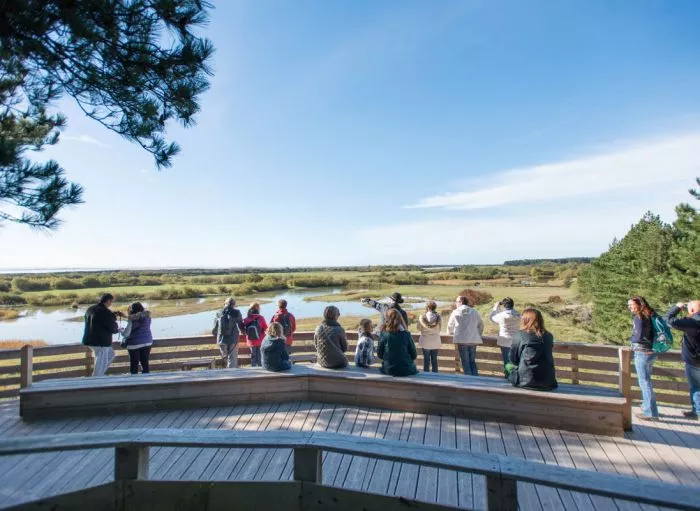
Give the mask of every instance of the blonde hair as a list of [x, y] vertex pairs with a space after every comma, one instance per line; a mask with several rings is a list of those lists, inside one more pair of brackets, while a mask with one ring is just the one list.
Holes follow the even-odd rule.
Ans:
[[274, 338], [284, 338], [284, 333], [283, 326], [278, 322], [272, 322], [268, 327], [266, 333], [269, 337]]
[[324, 309], [323, 316], [324, 320], [329, 321], [336, 321], [340, 317], [340, 313], [339, 309], [335, 306], [331, 305], [332, 306], [328, 306]]
[[260, 312], [260, 304], [257, 302], [253, 302], [250, 306], [248, 310], [248, 315], [255, 314], [259, 314]]
[[385, 322], [382, 326], [382, 331], [397, 332], [406, 327], [403, 317], [397, 309], [389, 309], [386, 313]]
[[545, 331], [543, 316], [539, 310], [532, 308], [527, 308], [521, 313], [520, 330], [536, 333], [540, 338], [544, 335]]
[[372, 321], [369, 319], [362, 319], [359, 324], [360, 328], [363, 332], [367, 334], [371, 334], [372, 332]]

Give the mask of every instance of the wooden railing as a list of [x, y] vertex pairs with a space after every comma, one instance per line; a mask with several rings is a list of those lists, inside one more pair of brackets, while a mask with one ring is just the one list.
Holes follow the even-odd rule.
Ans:
[[262, 448], [293, 449], [293, 479], [297, 482], [322, 485], [323, 452], [332, 452], [486, 476], [484, 499], [488, 510], [514, 510], [518, 509], [517, 482], [523, 482], [635, 502], [679, 509], [700, 509], [700, 491], [694, 488], [648, 480], [643, 480], [615, 474], [586, 471], [504, 456], [387, 440], [319, 432], [256, 432], [211, 430], [136, 429], [128, 430], [13, 438], [0, 441], [0, 456], [38, 453], [56, 451], [114, 448], [114, 477], [117, 482], [149, 479], [150, 447], [242, 448], [257, 449]]
[[[560, 382], [619, 388], [629, 399], [639, 399], [641, 395], [634, 370], [630, 365], [630, 353], [628, 349], [607, 345], [558, 342], [554, 345], [557, 378]], [[0, 350], [0, 398], [17, 396], [20, 388], [31, 381], [92, 375], [94, 364], [92, 352], [88, 347], [77, 344], [33, 348], [26, 346], [20, 350]], [[150, 358], [152, 371], [165, 371], [180, 370], [183, 360], [200, 359], [219, 359], [219, 351], [212, 336], [165, 338], [156, 340]], [[688, 387], [679, 352], [674, 350], [660, 355], [654, 369], [654, 386], [658, 403], [685, 404], [689, 402]], [[480, 375], [502, 377], [503, 373], [501, 354], [494, 337], [484, 337], [484, 344], [477, 349], [477, 363]], [[450, 336], [442, 336], [443, 347], [440, 351], [439, 362], [440, 372], [461, 372], [459, 357]], [[290, 351], [294, 354], [314, 353], [313, 332], [296, 332]], [[114, 344], [117, 355], [106, 374], [127, 374], [130, 370], [128, 353]], [[239, 347], [239, 366], [250, 365], [250, 352], [244, 342]], [[358, 334], [348, 332], [350, 344], [348, 359], [352, 360]], [[417, 367], [422, 370], [423, 361], [422, 350], [418, 349]], [[416, 342], [419, 336], [413, 335]]]

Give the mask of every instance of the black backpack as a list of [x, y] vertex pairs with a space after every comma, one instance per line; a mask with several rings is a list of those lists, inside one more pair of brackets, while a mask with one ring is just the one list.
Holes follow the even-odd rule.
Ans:
[[260, 328], [259, 323], [256, 317], [246, 328], [246, 335], [248, 340], [251, 341], [260, 340]]
[[277, 320], [282, 326], [283, 330], [283, 334], [285, 338], [292, 335], [292, 330], [290, 317], [288, 313], [278, 315]]
[[233, 310], [227, 309], [224, 310], [219, 318], [218, 325], [218, 332], [219, 336], [229, 336], [233, 334], [234, 328]]

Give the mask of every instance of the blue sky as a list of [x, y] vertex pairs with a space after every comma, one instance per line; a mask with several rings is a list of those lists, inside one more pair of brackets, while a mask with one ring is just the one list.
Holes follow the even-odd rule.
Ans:
[[183, 147], [172, 168], [157, 172], [149, 155], [84, 117], [68, 98], [59, 105], [70, 117], [60, 144], [39, 156], [57, 158], [71, 179], [85, 185], [85, 204], [61, 214], [64, 223], [57, 232], [40, 233], [6, 223], [0, 230], [0, 259], [0, 267], [204, 267], [426, 263], [498, 263], [508, 258], [596, 256], [650, 209], [672, 222], [674, 205], [688, 198], [687, 192], [700, 168], [700, 3], [693, 0], [647, 1], [324, 1], [218, 1], [206, 33], [217, 48], [211, 90], [204, 95], [197, 126], [186, 131], [174, 125], [168, 134]]

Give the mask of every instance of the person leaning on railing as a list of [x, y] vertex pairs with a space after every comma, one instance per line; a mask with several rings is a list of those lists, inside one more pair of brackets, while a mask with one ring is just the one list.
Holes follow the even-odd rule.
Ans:
[[644, 297], [636, 296], [628, 300], [628, 307], [633, 316], [633, 326], [630, 342], [634, 355], [634, 362], [642, 395], [641, 413], [634, 414], [639, 420], [658, 421], [658, 410], [652, 382], [653, 365], [658, 355], [653, 350], [654, 331], [652, 321], [652, 317], [655, 313]]
[[455, 301], [456, 309], [452, 312], [448, 321], [447, 328], [448, 334], [453, 335], [453, 343], [457, 345], [464, 374], [467, 375], [478, 376], [478, 370], [476, 362], [476, 354], [477, 346], [483, 343], [482, 337], [484, 326], [481, 316], [477, 310], [470, 306], [468, 298], [464, 296], [458, 296]]
[[553, 352], [553, 335], [545, 329], [543, 316], [540, 311], [529, 307], [522, 312], [520, 324], [520, 328], [515, 337], [514, 343], [510, 350], [510, 360], [505, 367], [506, 377], [514, 386], [536, 390], [554, 390], [558, 385], [556, 379]]
[[151, 315], [150, 311], [144, 309], [143, 305], [139, 302], [134, 302], [128, 307], [126, 317], [128, 320], [127, 325], [122, 334], [123, 338], [122, 347], [126, 347], [128, 351], [130, 360], [130, 374], [138, 374], [139, 363], [141, 366], [141, 370], [143, 374], [149, 373], [149, 360], [153, 339], [151, 329]]

